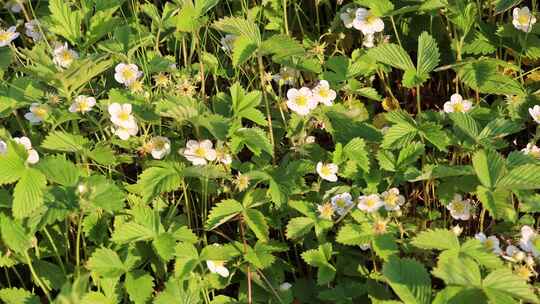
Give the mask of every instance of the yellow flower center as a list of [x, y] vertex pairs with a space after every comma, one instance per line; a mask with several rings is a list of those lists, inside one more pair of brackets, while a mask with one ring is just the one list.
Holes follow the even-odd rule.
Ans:
[[457, 213], [464, 213], [465, 208], [465, 204], [462, 202], [454, 202], [452, 206], [452, 209]]
[[378, 221], [373, 224], [374, 233], [378, 235], [385, 233], [387, 229], [386, 222], [384, 221]]
[[367, 198], [365, 201], [366, 206], [371, 208], [371, 207], [375, 206], [377, 202], [376, 199], [372, 198]]
[[371, 25], [371, 24], [375, 23], [378, 19], [378, 17], [370, 13], [366, 19], [366, 23]]
[[47, 110], [44, 108], [42, 107], [38, 107], [33, 110], [34, 115], [41, 119], [45, 118], [46, 114], [47, 114]]
[[217, 267], [223, 267], [225, 265], [225, 261], [212, 261], [217, 269]]
[[529, 280], [532, 275], [532, 273], [529, 269], [529, 268], [523, 265], [518, 267], [515, 270], [516, 275], [527, 281]]
[[318, 93], [320, 97], [327, 98], [329, 95], [329, 90], [325, 88], [320, 88]]
[[11, 36], [9, 32], [5, 31], [1, 31], [0, 34], [0, 41], [2, 42], [7, 41], [9, 40]]
[[336, 205], [340, 208], [344, 208], [346, 206], [346, 202], [345, 200], [340, 198], [341, 199], [337, 199], [336, 201]]
[[194, 154], [199, 157], [204, 158], [206, 154], [206, 150], [204, 149], [205, 148], [199, 147], [195, 149]]
[[327, 203], [326, 203], [319, 209], [321, 217], [328, 219], [332, 218], [333, 214], [334, 214], [334, 210], [331, 204]]
[[462, 103], [457, 103], [453, 105], [454, 111], [455, 112], [464, 112], [464, 107]]
[[156, 150], [160, 150], [164, 149], [165, 145], [165, 141], [161, 139], [154, 139], [152, 143], [153, 148]]
[[64, 51], [60, 54], [60, 58], [61, 56], [62, 61], [68, 62], [73, 60], [73, 57], [70, 51], [66, 50]]
[[518, 22], [522, 25], [528, 25], [530, 22], [530, 16], [526, 14], [520, 14], [518, 18]]
[[389, 193], [387, 197], [385, 199], [385, 203], [390, 206], [395, 206], [397, 203], [398, 199], [398, 195], [397, 195], [393, 193]]
[[126, 80], [129, 80], [135, 77], [135, 74], [132, 70], [128, 68], [124, 68], [121, 73], [123, 78]]
[[486, 241], [484, 243], [485, 248], [490, 249], [492, 249], [494, 246], [494, 241], [490, 239], [486, 239]]
[[323, 165], [320, 171], [321, 171], [321, 175], [326, 176], [331, 175], [332, 173], [329, 167], [330, 166], [324, 165]]
[[122, 121], [125, 121], [129, 120], [130, 116], [130, 114], [126, 111], [121, 111], [118, 115], [118, 119]]
[[83, 100], [79, 101], [78, 106], [78, 110], [82, 112], [86, 111], [90, 108], [88, 103], [86, 99], [81, 99]]
[[306, 96], [302, 95], [301, 96], [297, 96], [295, 101], [298, 106], [306, 106], [308, 102], [308, 98]]

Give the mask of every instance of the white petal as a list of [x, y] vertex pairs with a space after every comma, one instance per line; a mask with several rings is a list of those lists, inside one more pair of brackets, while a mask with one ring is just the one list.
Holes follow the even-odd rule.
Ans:
[[39, 160], [39, 155], [37, 151], [33, 149], [31, 149], [26, 152], [28, 152], [28, 156], [27, 161], [29, 164], [34, 164], [38, 162]]

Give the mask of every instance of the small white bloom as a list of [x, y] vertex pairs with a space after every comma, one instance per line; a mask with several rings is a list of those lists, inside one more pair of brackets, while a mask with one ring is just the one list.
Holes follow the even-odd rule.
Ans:
[[67, 43], [63, 44], [65, 45], [60, 45], [55, 48], [53, 52], [53, 62], [58, 66], [62, 68], [68, 68], [75, 60], [79, 58], [79, 57], [78, 53], [73, 50], [69, 48]]
[[320, 177], [325, 180], [332, 182], [336, 182], [338, 178], [337, 179], [338, 166], [332, 163], [326, 163], [318, 162], [316, 168], [316, 170]]
[[42, 39], [43, 37], [39, 27], [40, 24], [38, 20], [34, 19], [35, 20], [29, 20], [31, 21], [25, 23], [25, 34], [29, 37], [31, 37], [34, 42], [36, 42]]
[[88, 190], [88, 189], [87, 185], [83, 183], [79, 183], [77, 187], [77, 191], [79, 195], [81, 195], [85, 194]]
[[401, 205], [405, 204], [405, 198], [402, 194], [401, 196], [398, 188], [392, 188], [387, 191], [383, 192], [381, 196], [384, 203], [385, 209], [389, 211], [395, 211], [399, 210]]
[[344, 12], [340, 14], [340, 17], [343, 22], [345, 27], [348, 28], [352, 28], [353, 26], [353, 22], [356, 17], [356, 9], [352, 8], [347, 8]]
[[305, 143], [307, 144], [311, 144], [316, 142], [316, 138], [313, 136], [307, 136], [305, 139]]
[[292, 284], [288, 282], [285, 282], [281, 284], [280, 285], [279, 287], [280, 291], [285, 291], [289, 290], [292, 286]]
[[385, 204], [384, 203], [378, 194], [372, 194], [370, 195], [364, 196], [360, 196], [358, 199], [359, 202], [357, 206], [360, 210], [365, 211], [370, 213], [376, 211]]
[[206, 263], [208, 268], [210, 272], [215, 273], [225, 278], [227, 278], [229, 275], [229, 271], [225, 266], [225, 261], [217, 261], [207, 260]]
[[84, 95], [80, 95], [75, 98], [75, 99], [71, 106], [69, 107], [69, 111], [73, 113], [78, 112], [82, 113], [86, 113], [92, 110], [96, 103], [96, 99], [93, 97], [89, 97]]
[[232, 157], [230, 154], [223, 152], [225, 151], [220, 151], [216, 150], [216, 157], [217, 161], [218, 161], [225, 165], [230, 165], [232, 162]]
[[509, 245], [506, 249], [503, 256], [504, 259], [514, 262], [520, 262], [524, 260], [526, 256], [524, 252], [520, 250], [519, 249], [519, 248], [513, 245]]
[[26, 162], [29, 164], [36, 164], [39, 160], [39, 156], [38, 152], [34, 149], [33, 148], [30, 140], [28, 137], [22, 136], [24, 137], [18, 137], [12, 138], [15, 142], [24, 146], [27, 152], [28, 156]]
[[480, 232], [475, 235], [475, 238], [481, 242], [487, 250], [491, 251], [496, 254], [501, 254], [500, 242], [498, 238], [494, 235], [487, 237], [484, 233]]
[[334, 209], [333, 205], [330, 203], [324, 203], [326, 204], [318, 205], [317, 204], [317, 209], [319, 213], [319, 217], [323, 219], [331, 220], [334, 215], [335, 210]]
[[273, 75], [272, 78], [274, 81], [281, 85], [293, 85], [296, 81], [297, 78], [300, 77], [300, 73], [298, 70], [288, 67], [282, 67], [280, 70], [279, 74]]
[[532, 157], [540, 159], [540, 147], [537, 146], [531, 143], [528, 143], [526, 147], [527, 148], [525, 148], [521, 150], [524, 154], [529, 155], [533, 156]]
[[7, 9], [11, 10], [12, 13], [19, 13], [22, 11], [22, 7], [21, 3], [24, 1], [20, 0], [9, 0], [4, 4], [4, 8]]
[[300, 115], [306, 115], [312, 110], [316, 108], [318, 102], [313, 96], [311, 91], [308, 87], [303, 87], [298, 90], [293, 88], [288, 90], [287, 95], [288, 101], [287, 99], [287, 104], [288, 108]]
[[460, 94], [456, 93], [451, 96], [451, 100], [446, 102], [444, 105], [444, 112], [449, 113], [453, 113], [458, 112], [465, 113], [471, 110], [472, 106], [472, 103], [468, 100], [464, 100]]
[[16, 28], [15, 26], [11, 26], [6, 30], [0, 29], [0, 47], [3, 47], [8, 45], [20, 35], [17, 31], [16, 33]]
[[373, 34], [365, 34], [363, 40], [362, 45], [367, 48], [372, 48], [376, 45], [374, 43], [375, 37], [375, 35]]
[[110, 115], [110, 119], [113, 124], [122, 128], [126, 129], [133, 128], [133, 126], [136, 126], [136, 121], [135, 117], [131, 114], [132, 112], [132, 105], [127, 103], [121, 105], [118, 103], [113, 103], [108, 106], [108, 111]]
[[360, 249], [364, 251], [369, 250], [371, 247], [369, 243], [367, 243], [359, 245]]
[[528, 7], [526, 5], [525, 7], [519, 8], [514, 8], [513, 13], [513, 20], [512, 22], [515, 28], [522, 31], [526, 32], [530, 32], [531, 31], [533, 26], [536, 22], [536, 16], [532, 15]]
[[378, 16], [373, 15], [372, 11], [364, 8], [358, 8], [356, 11], [356, 15], [353, 21], [353, 27], [358, 30], [362, 31], [363, 35], [373, 34], [384, 30], [384, 23], [381, 18], [377, 17]]
[[532, 108], [529, 108], [529, 113], [536, 123], [540, 124], [540, 105], [536, 105]]
[[540, 256], [540, 252], [536, 249], [536, 245], [540, 244], [540, 238], [538, 234], [534, 229], [529, 226], [526, 225], [521, 228], [521, 238], [519, 242], [519, 247], [526, 252], [532, 253], [534, 257], [536, 257]]
[[336, 92], [330, 88], [329, 82], [325, 80], [321, 80], [318, 84], [312, 91], [312, 95], [315, 100], [320, 103], [322, 103], [328, 106], [331, 106], [336, 97]]
[[237, 36], [236, 35], [228, 34], [223, 37], [222, 37], [220, 41], [222, 50], [223, 50], [230, 53], [233, 49], [235, 40], [237, 39]]
[[129, 139], [130, 136], [135, 136], [138, 132], [138, 127], [136, 123], [135, 124], [127, 127], [117, 126], [113, 129], [113, 133], [119, 137], [120, 139], [125, 140]]
[[186, 144], [186, 148], [183, 152], [184, 157], [191, 162], [194, 166], [205, 165], [210, 161], [214, 161], [217, 157], [216, 150], [213, 149], [213, 143], [209, 140], [198, 141], [194, 140], [189, 140]]
[[455, 219], [460, 220], [468, 220], [470, 217], [471, 204], [469, 199], [463, 200], [461, 195], [459, 194], [455, 194], [453, 200], [448, 204], [447, 208], [450, 212], [451, 216]]
[[455, 226], [451, 229], [454, 234], [454, 235], [459, 236], [460, 236], [463, 231], [463, 229], [459, 224]]
[[48, 110], [46, 106], [36, 103], [32, 103], [29, 110], [24, 116], [30, 123], [34, 124], [38, 124], [42, 122], [46, 118], [48, 114]]
[[134, 82], [144, 74], [142, 72], [138, 70], [138, 66], [134, 64], [130, 64], [120, 63], [115, 68], [115, 74], [114, 76], [116, 81], [127, 86], [131, 85]]
[[3, 155], [7, 153], [7, 147], [8, 149], [6, 142], [2, 140], [0, 140], [0, 155]]
[[331, 203], [336, 212], [341, 216], [344, 215], [353, 204], [353, 200], [351, 194], [347, 192], [333, 196], [331, 199]]
[[150, 142], [151, 148], [151, 154], [154, 159], [162, 159], [170, 153], [171, 149], [171, 144], [169, 139], [165, 137], [161, 136], [157, 136], [152, 138]]

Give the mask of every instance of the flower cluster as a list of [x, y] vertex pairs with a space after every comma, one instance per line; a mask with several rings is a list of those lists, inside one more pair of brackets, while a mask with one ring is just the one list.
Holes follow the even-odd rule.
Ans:
[[307, 87], [303, 87], [299, 89], [292, 88], [287, 91], [287, 105], [289, 109], [302, 116], [309, 114], [312, 110], [316, 108], [319, 103], [329, 106], [331, 106], [336, 97], [336, 92], [330, 88], [329, 83], [325, 80], [321, 80], [312, 90]]

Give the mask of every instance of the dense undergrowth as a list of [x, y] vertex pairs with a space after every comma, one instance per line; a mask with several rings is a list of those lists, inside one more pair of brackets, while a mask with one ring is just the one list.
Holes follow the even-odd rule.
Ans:
[[224, 0], [7, 0], [0, 13], [0, 301], [7, 303], [407, 303], [539, 303], [540, 221], [540, 147], [540, 25], [536, 23], [537, 1], [503, 0], [357, 0], [353, 1], [299, 0], [228, 1]]

